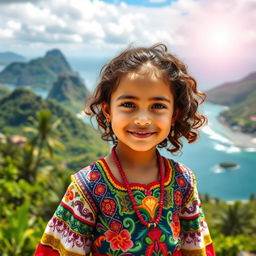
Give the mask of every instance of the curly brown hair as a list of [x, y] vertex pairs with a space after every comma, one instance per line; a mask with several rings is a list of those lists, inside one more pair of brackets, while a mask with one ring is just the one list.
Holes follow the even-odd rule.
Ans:
[[149, 63], [159, 70], [163, 76], [163, 78], [170, 84], [170, 89], [174, 95], [174, 111], [178, 109], [174, 128], [174, 135], [171, 137], [171, 131], [166, 139], [157, 146], [161, 148], [165, 147], [172, 153], [177, 152], [182, 148], [183, 144], [180, 138], [185, 137], [189, 143], [195, 142], [199, 135], [198, 128], [205, 124], [207, 121], [206, 117], [198, 112], [198, 106], [205, 101], [206, 94], [198, 90], [196, 80], [188, 74], [187, 68], [183, 62], [170, 53], [165, 45], [161, 43], [159, 43], [149, 47], [139, 47], [135, 48], [131, 47], [127, 49], [102, 67], [100, 74], [100, 80], [96, 87], [92, 96], [89, 101], [88, 106], [84, 112], [92, 117], [96, 116], [98, 127], [102, 132], [102, 140], [111, 141], [116, 144], [117, 140], [102, 111], [100, 104], [104, 102], [110, 103], [111, 96], [117, 87], [123, 75], [132, 72], [136, 72], [141, 68], [143, 64]]

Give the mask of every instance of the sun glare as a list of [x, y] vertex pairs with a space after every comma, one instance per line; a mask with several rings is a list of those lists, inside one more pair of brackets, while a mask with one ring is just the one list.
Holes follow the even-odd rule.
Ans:
[[191, 34], [193, 42], [193, 46], [196, 51], [197, 56], [202, 58], [208, 61], [213, 63], [222, 61], [221, 62], [226, 64], [234, 59], [240, 54], [241, 38], [240, 34], [241, 30], [240, 26], [238, 22], [233, 20], [224, 18], [220, 16], [218, 17], [215, 16], [213, 17], [208, 16], [208, 18], [205, 23], [201, 23], [197, 30], [193, 30]]
[[206, 42], [205, 42], [208, 46], [208, 48], [212, 51], [216, 53], [228, 53], [233, 48], [235, 39], [235, 33], [233, 33], [232, 29], [224, 26], [218, 25], [219, 26], [214, 26], [209, 28], [208, 32], [206, 35]]
[[228, 47], [229, 47], [232, 42], [232, 34], [228, 29], [219, 27], [215, 27], [217, 28], [213, 28], [210, 32], [209, 30], [209, 44], [216, 48], [219, 48], [224, 49]]

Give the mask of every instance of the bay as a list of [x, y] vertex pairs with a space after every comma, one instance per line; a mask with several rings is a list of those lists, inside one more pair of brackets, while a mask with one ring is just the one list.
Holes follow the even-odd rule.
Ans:
[[[197, 142], [190, 144], [184, 142], [183, 154], [180, 156], [172, 157], [174, 160], [182, 162], [193, 170], [197, 178], [199, 191], [202, 194], [208, 193], [210, 196], [220, 198], [224, 200], [247, 200], [249, 196], [256, 193], [256, 155], [255, 148], [237, 147], [225, 134], [230, 131], [227, 127], [223, 126], [217, 119], [218, 114], [225, 109], [225, 107], [209, 103], [206, 103], [202, 112], [206, 114], [209, 120], [208, 125], [202, 129], [200, 138]], [[222, 162], [236, 162], [239, 168], [227, 170], [222, 169], [217, 165]], [[166, 151], [162, 153], [167, 156], [171, 154]]]

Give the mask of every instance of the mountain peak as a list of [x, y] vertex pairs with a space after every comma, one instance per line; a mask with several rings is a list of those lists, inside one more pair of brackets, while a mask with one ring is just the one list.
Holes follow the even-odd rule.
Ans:
[[0, 82], [5, 83], [12, 84], [18, 86], [28, 86], [32, 87], [37, 88], [49, 89], [51, 85], [56, 79], [59, 73], [64, 72], [72, 72], [72, 69], [67, 61], [65, 57], [60, 50], [56, 49], [52, 49], [47, 52], [43, 58], [41, 57], [32, 60], [27, 63], [17, 63], [17, 62], [9, 64], [4, 70], [0, 72]]
[[47, 99], [53, 99], [65, 105], [66, 106], [68, 106], [77, 112], [79, 112], [83, 109], [85, 104], [85, 100], [88, 98], [90, 93], [81, 79], [78, 74], [70, 72], [63, 72], [59, 74], [59, 75], [48, 95]]
[[53, 49], [48, 51], [47, 50], [45, 57], [52, 56], [60, 57], [64, 57], [64, 56], [60, 50], [58, 49]]

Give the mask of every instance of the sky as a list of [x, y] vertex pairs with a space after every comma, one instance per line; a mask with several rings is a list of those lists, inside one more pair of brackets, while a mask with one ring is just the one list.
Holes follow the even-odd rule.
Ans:
[[59, 48], [67, 58], [92, 56], [99, 57], [112, 57], [131, 44], [138, 46], [150, 46], [158, 42], [164, 42], [168, 47], [169, 51], [185, 62], [189, 71], [196, 79], [200, 87], [204, 89], [219, 85], [224, 82], [237, 80], [256, 70], [256, 60], [255, 56], [256, 50], [256, 0], [125, 0], [30, 0], [0, 0], [0, 52], [13, 51], [29, 58], [43, 56], [48, 49]]

